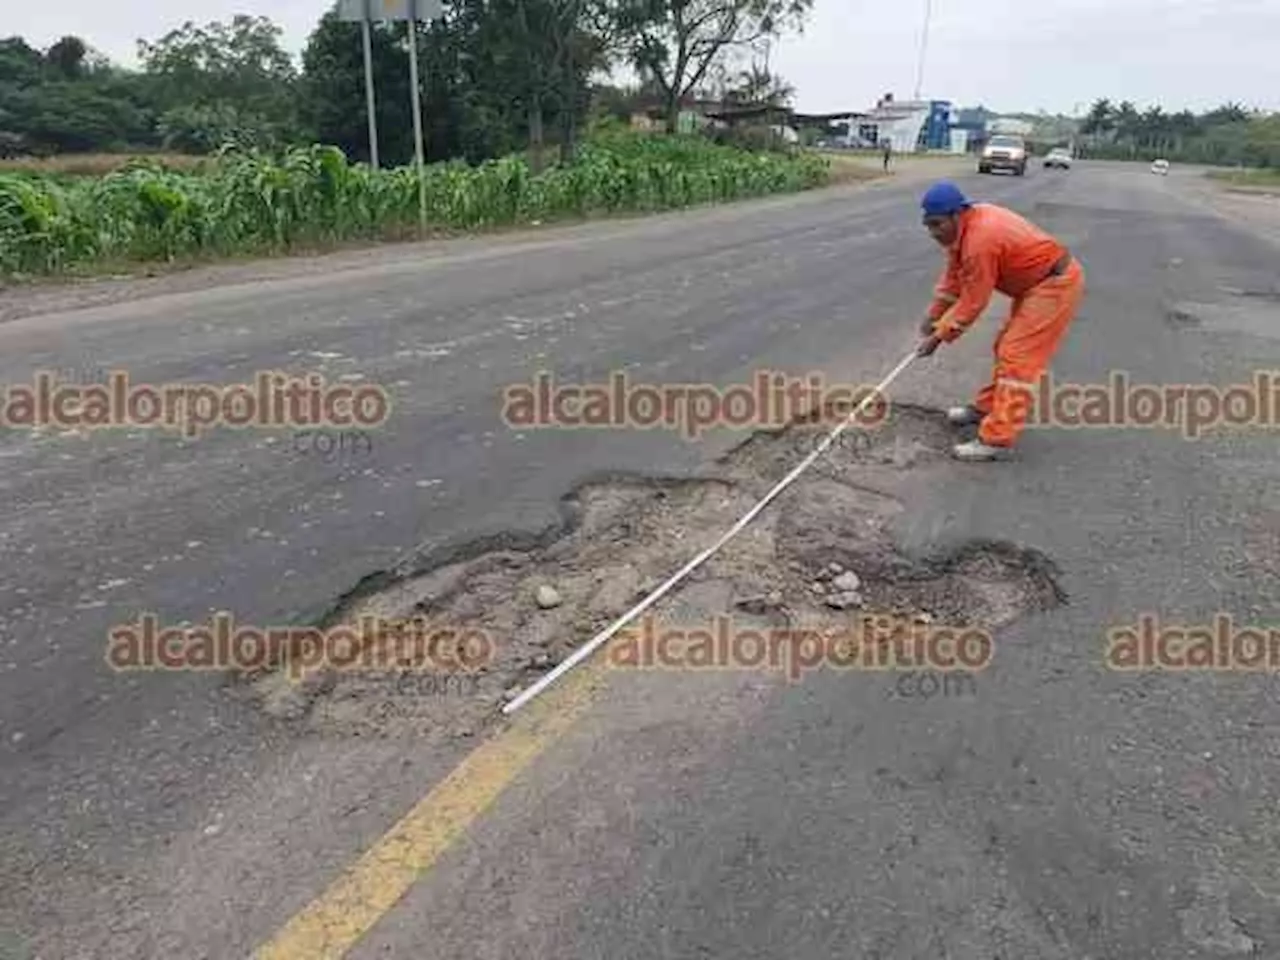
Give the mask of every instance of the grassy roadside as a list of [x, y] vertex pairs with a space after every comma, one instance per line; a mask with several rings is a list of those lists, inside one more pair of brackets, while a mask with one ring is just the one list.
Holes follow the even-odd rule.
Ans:
[[419, 186], [412, 166], [382, 171], [351, 163], [335, 148], [317, 145], [278, 156], [234, 152], [197, 168], [177, 169], [156, 157], [134, 160], [96, 156], [56, 164], [34, 160], [0, 173], [0, 276], [9, 281], [131, 272], [127, 267], [166, 267], [251, 258], [299, 255], [406, 240], [435, 239], [522, 227], [641, 215], [801, 191], [869, 176], [863, 168], [833, 171], [832, 162], [812, 152], [759, 153], [713, 144], [702, 138], [611, 135], [584, 144], [575, 163], [534, 173], [518, 155], [471, 167], [459, 162], [433, 164], [426, 169], [426, 230], [419, 230]]
[[1280, 193], [1280, 169], [1247, 169], [1245, 170], [1213, 170], [1206, 172], [1205, 177], [1221, 184], [1234, 192]]
[[69, 154], [43, 157], [0, 158], [0, 173], [23, 174], [36, 177], [64, 178], [69, 177], [100, 177], [123, 170], [140, 161], [152, 163], [166, 170], [194, 173], [204, 172], [213, 166], [212, 158], [174, 153], [157, 152], [153, 153], [126, 153], [122, 154], [94, 153]]
[[813, 151], [815, 155], [820, 157], [828, 164], [829, 172], [828, 183], [832, 185], [859, 182], [884, 177], [880, 159], [857, 154], [845, 154], [834, 151]]
[[[98, 233], [113, 230], [137, 244], [151, 235], [153, 245], [139, 256], [127, 246], [93, 250], [94, 256], [61, 257], [51, 270], [0, 271], [0, 290], [53, 289], [68, 283], [169, 277], [207, 268], [237, 270], [259, 264], [304, 260], [418, 243], [507, 236], [534, 229], [637, 220], [672, 209], [699, 210], [746, 199], [926, 175], [955, 155], [895, 156], [886, 175], [880, 153], [805, 149], [788, 158], [778, 154], [754, 154], [685, 141], [683, 145], [646, 143], [659, 154], [644, 159], [628, 152], [647, 148], [625, 136], [595, 166], [577, 171], [588, 202], [546, 210], [546, 189], [538, 190], [544, 209], [507, 209], [508, 216], [485, 216], [482, 209], [512, 189], [527, 191], [537, 181], [515, 157], [516, 177], [507, 176], [504, 190], [485, 189], [484, 171], [439, 165], [429, 171], [452, 176], [453, 182], [431, 194], [433, 216], [425, 234], [418, 231], [416, 183], [411, 170], [382, 171], [383, 197], [376, 196], [368, 170], [344, 165], [324, 190], [314, 190], [325, 165], [303, 151], [291, 165], [258, 161], [241, 167], [240, 195], [253, 197], [256, 213], [287, 233], [283, 245], [260, 236], [247, 243], [198, 246], [181, 243], [184, 216], [187, 229], [205, 237], [219, 227], [200, 220], [202, 193], [219, 168], [214, 158], [156, 154], [141, 156], [97, 154], [0, 163], [0, 248], [3, 244], [5, 175], [55, 184], [60, 188], [36, 213], [42, 224], [36, 236], [56, 258], [63, 252], [47, 242], [71, 224], [68, 198], [103, 198], [103, 182], [115, 182], [114, 213], [106, 203], [90, 205], [99, 223], [81, 214], [78, 226]], [[365, 226], [336, 223], [345, 212], [366, 219]], [[395, 202], [386, 208], [387, 183], [398, 177]], [[314, 230], [314, 223], [327, 217], [334, 230]], [[339, 203], [335, 196], [344, 190], [360, 195]], [[489, 177], [503, 169], [500, 160], [486, 168]], [[368, 221], [379, 198], [384, 212]], [[441, 200], [454, 200], [453, 210], [439, 208]], [[224, 195], [220, 209], [236, 208]], [[594, 170], [594, 180], [580, 176]]]

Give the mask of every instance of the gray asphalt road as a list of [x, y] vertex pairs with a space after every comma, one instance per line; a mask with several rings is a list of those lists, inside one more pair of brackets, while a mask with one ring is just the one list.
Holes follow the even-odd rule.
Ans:
[[[103, 662], [108, 627], [152, 610], [170, 624], [229, 609], [241, 623], [280, 624], [316, 617], [365, 576], [480, 535], [540, 530], [555, 520], [554, 500], [583, 476], [602, 471], [697, 472], [741, 435], [692, 444], [663, 432], [510, 431], [500, 420], [500, 390], [548, 368], [567, 381], [601, 380], [618, 367], [645, 381], [741, 383], [762, 367], [871, 383], [901, 355], [940, 261], [918, 225], [913, 182], [458, 247], [437, 257], [395, 255], [351, 269], [16, 320], [0, 327], [0, 377], [21, 384], [37, 369], [129, 370], [134, 382], [248, 382], [259, 369], [358, 375], [392, 391], [395, 412], [371, 442], [329, 462], [291, 432], [217, 432], [189, 443], [154, 433], [5, 435], [0, 544], [5, 565], [0, 662], [0, 924], [39, 957], [241, 956], [268, 936], [475, 745], [466, 739], [421, 750], [412, 742], [296, 736], [212, 677], [114, 674]], [[786, 690], [731, 684], [709, 697], [693, 678], [630, 684], [592, 710], [358, 946], [358, 957], [662, 956], [1176, 958], [1280, 954], [1275, 688], [1271, 676], [1119, 676], [1101, 668], [1105, 630], [1154, 610], [1166, 621], [1208, 622], [1217, 610], [1259, 624], [1272, 614], [1280, 536], [1273, 433], [1263, 430], [1188, 442], [1164, 430], [1037, 432], [1016, 465], [959, 467], [900, 490], [917, 540], [1004, 539], [1043, 550], [1060, 565], [1069, 604], [1002, 633], [998, 658], [971, 698], [886, 699], [882, 684], [825, 675]], [[1246, 383], [1276, 357], [1276, 286], [1276, 247], [1182, 199], [1180, 177], [1154, 178], [1140, 168], [1084, 164], [1067, 175], [963, 179], [975, 193], [1021, 209], [1069, 241], [1088, 269], [1089, 299], [1056, 368], [1060, 380], [1103, 382], [1118, 368], [1144, 383]], [[986, 373], [991, 325], [906, 376], [895, 397], [939, 406], [967, 393]]]

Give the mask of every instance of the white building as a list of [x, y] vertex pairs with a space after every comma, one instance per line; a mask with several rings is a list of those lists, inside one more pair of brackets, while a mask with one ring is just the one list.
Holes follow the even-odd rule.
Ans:
[[895, 101], [890, 94], [878, 102], [875, 109], [858, 124], [857, 139], [865, 146], [881, 146], [888, 139], [894, 153], [908, 153], [915, 152], [921, 131], [929, 118], [930, 106], [929, 101]]
[[888, 140], [894, 153], [914, 153], [923, 146], [929, 149], [954, 149], [954, 140], [950, 135], [950, 125], [955, 122], [955, 114], [949, 102], [933, 100], [895, 100], [891, 94], [886, 94], [869, 114], [858, 122], [856, 131], [851, 129], [850, 137], [856, 146], [881, 146]]

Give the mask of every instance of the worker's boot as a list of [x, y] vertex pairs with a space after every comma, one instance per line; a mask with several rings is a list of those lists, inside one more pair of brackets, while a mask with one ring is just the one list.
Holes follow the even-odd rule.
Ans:
[[979, 423], [983, 418], [984, 414], [972, 405], [953, 406], [947, 410], [947, 419], [950, 424], [957, 427], [973, 425]]
[[953, 454], [956, 459], [968, 462], [977, 462], [1007, 460], [1012, 456], [1012, 448], [985, 444], [978, 440], [957, 444], [953, 448]]

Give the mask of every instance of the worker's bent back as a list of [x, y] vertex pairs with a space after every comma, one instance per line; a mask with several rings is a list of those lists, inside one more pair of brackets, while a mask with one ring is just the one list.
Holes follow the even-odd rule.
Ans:
[[962, 261], [971, 258], [991, 258], [997, 266], [995, 287], [999, 292], [1014, 298], [1020, 297], [1047, 278], [1068, 254], [1067, 248], [1044, 230], [1007, 208], [988, 204], [976, 204], [961, 217], [961, 225], [953, 256]]

